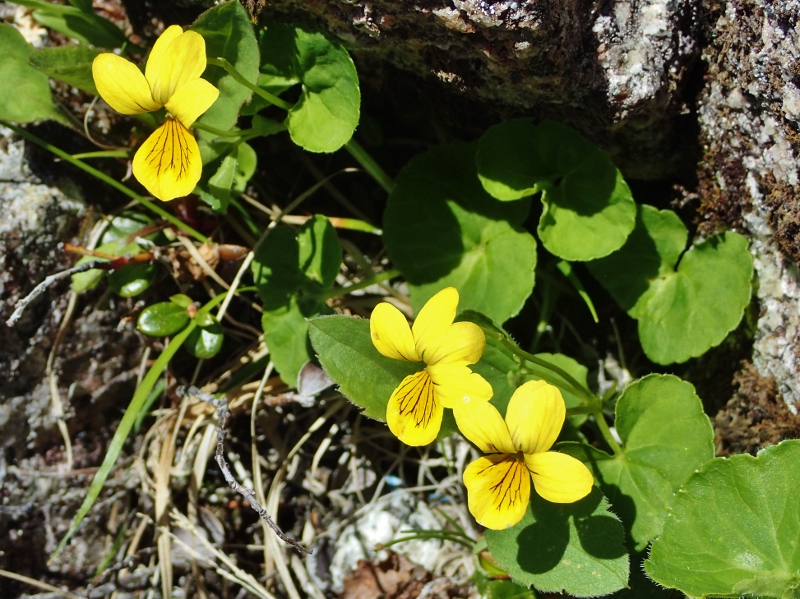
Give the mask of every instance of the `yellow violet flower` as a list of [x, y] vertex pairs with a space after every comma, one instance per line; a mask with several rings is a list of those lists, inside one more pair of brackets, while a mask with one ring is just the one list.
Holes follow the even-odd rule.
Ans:
[[505, 421], [492, 403], [476, 402], [467, 409], [458, 409], [454, 411], [458, 427], [463, 435], [487, 454], [471, 463], [464, 471], [463, 479], [468, 491], [468, 508], [479, 523], [489, 529], [502, 530], [519, 522], [526, 512], [530, 498], [530, 484], [532, 479], [536, 491], [542, 498], [555, 503], [572, 503], [588, 495], [593, 485], [593, 475], [582, 462], [568, 455], [548, 451], [556, 440], [565, 420], [566, 408], [562, 395], [557, 388], [543, 381], [530, 381], [519, 387], [509, 401]]
[[475, 323], [465, 322], [454, 323], [459, 296], [455, 288], [449, 287], [435, 294], [420, 311], [412, 328], [400, 311], [389, 303], [377, 304], [370, 321], [371, 336], [374, 346], [382, 355], [394, 359], [424, 363], [424, 369], [406, 377], [392, 394], [387, 406], [387, 423], [392, 433], [407, 445], [420, 446], [433, 442], [440, 430], [444, 409], [463, 405], [470, 400], [482, 400], [473, 403], [486, 403], [492, 396], [492, 386], [480, 375], [471, 371], [467, 365], [477, 363], [483, 353], [486, 344], [484, 332]]
[[133, 174], [153, 196], [165, 201], [190, 194], [201, 177], [202, 162], [198, 145], [189, 129], [196, 119], [212, 106], [219, 94], [218, 88], [200, 77], [206, 67], [205, 41], [201, 35], [192, 31], [183, 32], [180, 26], [174, 25], [166, 29], [156, 41], [147, 61], [144, 74], [130, 61], [111, 53], [100, 54], [94, 59], [92, 67], [94, 80], [100, 96], [114, 109], [122, 114], [131, 115], [155, 111], [165, 106], [168, 114], [164, 124], [154, 131], [136, 153], [133, 162]]

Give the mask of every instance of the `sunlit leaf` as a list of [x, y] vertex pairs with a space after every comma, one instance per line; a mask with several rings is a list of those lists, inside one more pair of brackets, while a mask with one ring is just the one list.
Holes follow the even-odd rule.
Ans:
[[721, 596], [726, 597], [752, 596], [791, 599], [800, 598], [800, 484], [798, 465], [800, 461], [800, 440], [789, 440], [763, 450], [755, 457], [744, 455], [713, 459], [692, 476], [678, 494], [659, 538], [654, 541], [645, 567], [648, 575], [661, 584], [679, 589], [691, 597]]
[[384, 239], [390, 258], [408, 279], [413, 307], [418, 310], [437, 292], [447, 286], [455, 286], [460, 292], [459, 310], [476, 310], [501, 323], [519, 312], [533, 288], [536, 259], [535, 239], [521, 227], [529, 208], [526, 201], [510, 203], [497, 201], [483, 190], [477, 178], [474, 165], [474, 145], [459, 144], [439, 147], [411, 160], [396, 179], [396, 186], [390, 195], [384, 217]]

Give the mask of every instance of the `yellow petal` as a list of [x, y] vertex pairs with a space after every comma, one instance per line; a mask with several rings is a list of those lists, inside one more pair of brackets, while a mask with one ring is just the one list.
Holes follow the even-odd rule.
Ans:
[[559, 389], [543, 381], [529, 381], [518, 388], [511, 397], [506, 414], [506, 419], [515, 447], [527, 454], [532, 454], [547, 451], [555, 442], [563, 426], [566, 413], [565, 403]]
[[139, 114], [157, 110], [162, 106], [154, 101], [151, 95], [150, 88], [144, 76], [136, 65], [125, 59], [110, 53], [104, 53], [97, 56], [92, 62], [92, 71], [95, 84], [100, 95], [114, 110], [123, 114]]
[[192, 191], [199, 180], [202, 172], [202, 161], [198, 145], [192, 134], [175, 119], [170, 118], [147, 139], [134, 156], [133, 165], [133, 174], [152, 195], [164, 201], [188, 195]]
[[387, 424], [391, 432], [407, 445], [416, 446], [427, 445], [435, 439], [440, 430], [443, 414], [443, 406], [437, 401], [435, 388], [427, 372], [423, 370], [415, 374], [407, 376], [393, 393], [387, 405]]
[[554, 452], [544, 452], [525, 456], [525, 462], [531, 473], [535, 489], [540, 496], [549, 501], [556, 503], [571, 503], [579, 500], [589, 494], [593, 485], [593, 476], [587, 467], [580, 461], [570, 456]]
[[460, 363], [440, 363], [426, 368], [436, 387], [439, 400], [445, 408], [452, 408], [466, 401], [487, 401], [492, 397], [493, 391], [491, 385], [480, 375], [471, 371], [464, 362]]
[[145, 76], [150, 83], [156, 78], [158, 67], [163, 61], [168, 48], [172, 42], [183, 33], [182, 27], [177, 25], [173, 25], [169, 27], [159, 36], [149, 54], [145, 67]]
[[486, 342], [485, 335], [480, 327], [470, 322], [459, 322], [453, 324], [443, 331], [442, 336], [437, 339], [432, 339], [425, 348], [424, 361], [429, 365], [441, 363], [460, 362], [471, 364], [478, 362], [483, 354]]
[[415, 362], [422, 361], [414, 345], [414, 341], [411, 330], [405, 317], [397, 308], [387, 302], [382, 302], [375, 307], [370, 319], [370, 329], [372, 341], [377, 350], [383, 355], [390, 358]]
[[523, 461], [515, 455], [501, 454], [493, 454], [479, 458], [465, 469], [463, 476], [464, 483], [468, 491], [468, 506], [471, 513], [480, 524], [489, 529], [502, 530], [517, 524], [525, 514], [530, 500], [530, 477]]
[[459, 297], [457, 290], [451, 286], [440, 291], [431, 298], [427, 302], [420, 311], [416, 318], [412, 328], [413, 335], [418, 353], [427, 364], [435, 363], [425, 354], [433, 352], [441, 343], [446, 332], [452, 324], [455, 317]]
[[[205, 41], [200, 34], [192, 31], [185, 32], [173, 37], [166, 34], [174, 28], [171, 27], [159, 38], [147, 63], [145, 73], [151, 88], [153, 98], [163, 104], [167, 103], [177, 88], [201, 76], [206, 67]], [[163, 37], [167, 44], [159, 44]]]
[[219, 90], [206, 80], [197, 78], [177, 88], [165, 106], [168, 112], [174, 116], [188, 129], [197, 118], [210, 108], [219, 95]]
[[458, 428], [463, 435], [485, 453], [494, 453], [513, 454], [517, 451], [514, 447], [506, 424], [499, 412], [492, 404], [486, 401], [468, 401], [454, 407], [453, 411]]

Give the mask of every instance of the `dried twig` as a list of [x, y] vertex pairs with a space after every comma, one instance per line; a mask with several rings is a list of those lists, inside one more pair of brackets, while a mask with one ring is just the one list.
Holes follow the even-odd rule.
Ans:
[[228, 485], [247, 500], [251, 507], [268, 525], [280, 539], [294, 548], [300, 553], [311, 554], [312, 551], [304, 547], [283, 532], [272, 519], [267, 510], [260, 505], [256, 498], [254, 491], [239, 484], [233, 475], [224, 457], [224, 442], [226, 435], [225, 425], [229, 414], [227, 400], [223, 398], [218, 398], [201, 390], [195, 386], [185, 387], [177, 387], [176, 393], [181, 397], [188, 395], [195, 397], [213, 406], [217, 411], [217, 424], [216, 428], [217, 440], [215, 459]]
[[62, 279], [72, 275], [107, 266], [107, 262], [103, 260], [95, 260], [48, 276], [41, 282], [25, 297], [19, 300], [13, 313], [6, 321], [6, 325], [10, 327], [14, 326], [21, 316], [26, 307], [45, 292], [50, 286]]

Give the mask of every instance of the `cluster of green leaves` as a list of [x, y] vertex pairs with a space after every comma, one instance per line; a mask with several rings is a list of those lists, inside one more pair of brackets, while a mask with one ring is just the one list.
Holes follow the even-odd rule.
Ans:
[[[492, 383], [495, 407], [503, 414], [514, 389], [528, 380], [545, 380], [560, 388], [568, 407], [568, 425], [556, 449], [584, 461], [594, 473], [597, 489], [574, 505], [554, 505], [534, 496], [522, 521], [506, 531], [488, 531], [478, 546], [491, 554], [497, 574], [510, 575], [511, 581], [493, 581], [484, 591], [492, 597], [533, 596], [526, 588], [582, 596], [654, 596], [662, 593], [649, 579], [692, 595], [800, 597], [798, 483], [792, 469], [800, 456], [800, 442], [786, 442], [753, 458], [713, 459], [712, 429], [692, 386], [673, 376], [649, 375], [629, 385], [619, 396], [598, 397], [590, 391], [587, 368], [565, 354], [526, 354], [500, 327], [528, 302], [534, 287], [539, 243], [588, 302], [578, 277], [586, 269], [638, 324], [642, 348], [655, 363], [670, 364], [703, 354], [736, 327], [751, 296], [752, 261], [744, 237], [730, 232], [688, 245], [688, 231], [675, 213], [636, 203], [621, 173], [600, 149], [563, 124], [520, 119], [492, 127], [477, 143], [441, 145], [409, 161], [390, 189], [383, 225], [386, 252], [407, 283], [415, 310], [446, 285], [459, 289], [463, 319], [478, 323], [487, 333], [487, 349], [474, 369]], [[222, 3], [201, 15], [191, 28], [204, 36], [210, 64], [204, 76], [220, 90], [219, 101], [197, 121], [205, 171], [196, 191], [214, 212], [224, 213], [256, 173], [258, 156], [249, 142], [256, 137], [288, 133], [287, 140], [310, 152], [333, 152], [349, 145], [360, 116], [360, 94], [356, 70], [346, 48], [319, 33], [277, 22], [255, 28], [240, 2]], [[317, 214], [297, 229], [277, 224], [255, 246], [250, 272], [263, 307], [262, 326], [271, 359], [287, 384], [295, 385], [303, 365], [316, 357], [347, 397], [373, 418], [384, 419], [390, 393], [420, 365], [382, 357], [372, 346], [368, 321], [333, 315], [328, 305], [342, 261], [342, 248], [330, 220]], [[0, 92], [0, 119], [21, 123], [49, 118], [68, 122], [52, 101], [48, 77], [96, 94], [90, 64], [101, 49], [121, 49], [143, 55], [115, 25], [93, 13], [90, 0], [70, 0], [68, 6], [25, 0], [39, 22], [76, 40], [76, 45], [34, 50], [11, 25], [0, 25], [0, 70], [6, 84]], [[135, 394], [69, 534], [73, 533], [95, 499], [169, 359], [183, 346], [200, 359], [216, 355], [223, 342], [222, 329], [210, 312], [225, 294], [198, 308], [190, 297], [180, 294], [144, 309], [137, 324], [143, 333], [172, 339]], [[112, 220], [97, 250], [113, 258], [145, 251], [136, 236], [151, 220], [128, 212]], [[124, 297], [143, 293], [156, 279], [156, 266], [136, 262], [109, 275], [109, 285]], [[104, 273], [96, 269], [74, 277], [73, 287], [78, 293], [96, 285]], [[605, 427], [605, 415], [613, 409], [617, 441]], [[525, 228], [532, 211], [541, 213], [534, 233]], [[441, 436], [456, 431], [452, 419], [442, 425]], [[589, 442], [599, 434], [608, 442], [605, 450]]]

